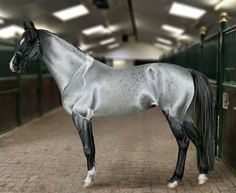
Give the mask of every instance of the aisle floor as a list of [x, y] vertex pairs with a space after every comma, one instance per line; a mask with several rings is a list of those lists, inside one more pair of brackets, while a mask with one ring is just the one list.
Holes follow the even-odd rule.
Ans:
[[236, 175], [225, 165], [223, 161], [216, 160], [216, 167], [215, 171], [210, 173], [207, 184], [199, 186], [196, 179], [198, 175], [194, 146], [191, 143], [188, 153], [186, 164], [185, 176], [177, 189], [168, 189], [166, 185], [168, 178], [171, 177], [175, 167], [177, 155], [177, 144], [161, 112], [157, 109], [153, 109], [149, 111], [132, 116], [123, 118], [95, 119], [93, 123], [96, 148], [96, 168], [97, 174], [94, 186], [88, 189], [82, 189], [82, 183], [86, 173], [86, 163], [79, 137], [70, 116], [65, 113], [61, 107], [43, 116], [0, 136], [0, 193], [80, 193], [84, 192], [103, 193], [177, 193], [236, 193]]

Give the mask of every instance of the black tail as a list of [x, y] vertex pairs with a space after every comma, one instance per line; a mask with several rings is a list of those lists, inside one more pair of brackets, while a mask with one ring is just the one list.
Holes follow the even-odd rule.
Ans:
[[196, 119], [197, 129], [198, 129], [201, 135], [202, 140], [203, 150], [205, 154], [208, 167], [209, 171], [214, 169], [214, 106], [213, 95], [211, 89], [210, 84], [206, 76], [196, 71], [192, 70], [191, 69], [191, 73], [193, 78], [195, 89], [195, 96], [194, 103], [195, 101], [194, 107], [195, 105]]

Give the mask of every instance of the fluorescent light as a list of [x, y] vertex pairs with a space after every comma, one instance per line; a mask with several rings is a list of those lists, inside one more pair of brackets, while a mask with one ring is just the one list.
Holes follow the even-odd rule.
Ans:
[[81, 4], [79, 5], [73, 6], [65, 9], [54, 12], [53, 15], [63, 21], [71, 20], [72, 19], [86, 15], [90, 12], [88, 10], [85, 6]]
[[225, 2], [224, 0], [220, 0], [222, 1], [218, 1], [220, 2], [216, 4], [214, 8], [215, 11], [216, 9], [216, 11], [220, 9]]
[[124, 60], [120, 59], [117, 59], [113, 60], [113, 65], [119, 66], [125, 64], [127, 62]]
[[2, 19], [0, 19], [0, 24], [4, 24], [6, 22]]
[[59, 32], [57, 28], [54, 27], [56, 26], [45, 24], [38, 23], [40, 24], [36, 23], [34, 23], [36, 28], [38, 29], [42, 29], [47, 30], [54, 33], [58, 33]]
[[100, 33], [106, 31], [106, 28], [102, 25], [98, 25], [93, 27], [92, 27], [82, 30], [82, 33], [86, 35], [91, 35], [96, 33]]
[[106, 39], [100, 42], [101, 45], [105, 45], [110, 43], [115, 42], [115, 38], [108, 38], [110, 39]]
[[176, 39], [181, 40], [188, 41], [193, 40], [191, 39], [193, 38], [188, 35], [182, 35], [180, 36]]
[[93, 46], [86, 44], [82, 43], [81, 42], [79, 46], [78, 46], [80, 49], [85, 51], [91, 48]]
[[114, 59], [112, 63], [112, 66], [116, 68], [121, 68], [128, 67], [128, 64], [126, 60], [118, 59]]
[[229, 8], [235, 5], [235, 1], [233, 0], [221, 0], [215, 5], [214, 10], [216, 10], [216, 11], [222, 8], [222, 7], [227, 8]]
[[184, 29], [169, 25], [165, 24], [164, 24], [160, 27], [164, 30], [170, 32], [174, 34], [179, 35], [183, 33], [184, 31]]
[[180, 3], [174, 2], [171, 7], [169, 11], [169, 14], [178, 16], [192, 19], [198, 19], [203, 16], [206, 12], [204, 9], [202, 9], [195, 7]]
[[155, 46], [162, 49], [167, 50], [168, 50], [168, 51], [172, 49], [171, 47], [158, 43], [155, 43], [154, 46]]
[[108, 49], [112, 49], [118, 47], [119, 45], [119, 43], [114, 43], [116, 44], [112, 44], [108, 46]]
[[22, 34], [24, 31], [24, 29], [16, 25], [12, 25], [2, 28], [0, 28], [0, 38], [7, 39], [15, 37], [16, 34]]
[[158, 37], [157, 36], [157, 41], [158, 41], [165, 44], [170, 45], [172, 45], [172, 41], [164, 38]]

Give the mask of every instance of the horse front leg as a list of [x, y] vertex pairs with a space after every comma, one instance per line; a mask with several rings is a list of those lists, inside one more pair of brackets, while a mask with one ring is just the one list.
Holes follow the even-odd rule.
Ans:
[[81, 139], [85, 156], [86, 156], [87, 162], [87, 171], [88, 169], [87, 177], [85, 178], [83, 187], [88, 187], [92, 185], [94, 181], [95, 175], [95, 150], [94, 139], [92, 131], [92, 122], [93, 121], [89, 120], [81, 115], [73, 112], [72, 115], [73, 120]]

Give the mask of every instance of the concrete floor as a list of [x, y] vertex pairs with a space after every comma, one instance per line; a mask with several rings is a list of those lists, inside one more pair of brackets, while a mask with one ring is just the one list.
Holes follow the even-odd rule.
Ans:
[[175, 167], [177, 154], [177, 145], [173, 136], [161, 112], [157, 109], [153, 109], [144, 113], [139, 114], [125, 118], [117, 118], [98, 120], [94, 120], [94, 132], [96, 147], [96, 166], [97, 174], [95, 183], [93, 187], [86, 190], [82, 189], [82, 183], [86, 173], [86, 164], [82, 149], [81, 142], [72, 122], [71, 117], [65, 114], [63, 110], [59, 108], [47, 114], [42, 117], [22, 126], [0, 136], [0, 193], [21, 193], [25, 192], [30, 193], [78, 193], [85, 192], [108, 193], [113, 192], [118, 193], [172, 193], [176, 192], [181, 193], [230, 193], [236, 192], [236, 177], [226, 165], [221, 161], [216, 161], [216, 167], [215, 171], [210, 173], [210, 178], [206, 185], [199, 186], [196, 179], [198, 174], [196, 163], [194, 146], [190, 146], [186, 163], [186, 170], [184, 178], [179, 187], [175, 190], [166, 188], [166, 183], [168, 179], [172, 174]]

